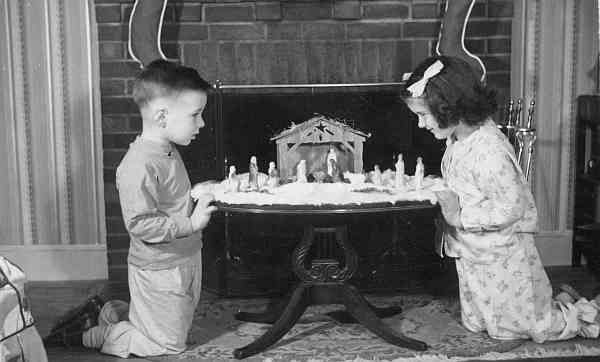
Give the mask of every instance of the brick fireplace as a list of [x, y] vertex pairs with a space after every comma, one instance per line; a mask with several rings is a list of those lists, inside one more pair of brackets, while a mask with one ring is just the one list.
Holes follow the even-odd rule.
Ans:
[[[391, 1], [367, 0], [296, 1], [192, 0], [186, 1], [169, 1], [163, 31], [163, 47], [168, 57], [181, 59], [186, 65], [196, 67], [207, 80], [228, 85], [263, 85], [387, 83], [400, 82], [402, 73], [408, 72], [421, 60], [429, 55], [435, 46], [444, 4], [440, 1], [423, 0]], [[127, 22], [134, 0], [95, 0], [100, 59], [106, 212], [109, 274], [110, 280], [126, 280], [126, 261], [128, 238], [122, 222], [114, 181], [116, 168], [131, 141], [141, 129], [141, 122], [135, 106], [130, 99], [133, 75], [138, 71], [137, 64], [127, 56]], [[394, 151], [400, 149], [412, 154], [432, 152], [431, 156], [425, 155], [430, 172], [436, 169], [435, 158], [440, 147], [432, 140], [415, 129], [414, 121], [403, 106], [394, 101], [393, 89], [384, 86], [361, 93], [359, 88], [340, 95], [339, 90], [327, 89], [305, 93], [299, 88], [282, 95], [275, 92], [250, 93], [224, 89], [222, 103], [225, 111], [231, 110], [233, 105], [271, 103], [271, 107], [279, 101], [315, 105], [314, 111], [331, 112], [331, 98], [341, 101], [333, 110], [344, 110], [357, 119], [364, 131], [378, 133], [365, 152], [365, 168], [369, 169], [380, 158], [385, 168]], [[499, 103], [508, 98], [510, 83], [510, 43], [513, 8], [512, 1], [488, 0], [476, 2], [467, 29], [467, 48], [482, 58], [488, 69], [488, 82], [499, 90]], [[244, 162], [245, 153], [257, 145], [246, 145], [247, 149], [231, 146], [241, 131], [253, 130], [257, 139], [263, 132], [265, 141], [293, 119], [276, 118], [277, 112], [272, 112], [271, 123], [251, 124], [216, 124], [217, 114], [216, 96], [212, 98], [205, 115], [207, 126], [191, 148], [182, 151], [193, 181], [221, 176], [223, 157], [236, 158], [234, 162]], [[391, 122], [385, 119], [392, 111], [398, 122]], [[377, 116], [381, 121], [374, 126], [367, 121]], [[258, 113], [255, 118], [247, 117], [248, 122], [261, 118]], [[235, 119], [235, 114], [230, 114], [228, 121]]]

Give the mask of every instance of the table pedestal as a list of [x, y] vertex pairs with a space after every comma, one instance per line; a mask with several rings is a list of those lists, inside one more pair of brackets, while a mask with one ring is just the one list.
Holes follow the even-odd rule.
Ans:
[[[400, 308], [378, 308], [370, 304], [358, 291], [355, 287], [347, 283], [357, 269], [358, 259], [355, 251], [347, 241], [347, 229], [345, 225], [329, 227], [316, 227], [308, 224], [304, 229], [303, 239], [295, 248], [292, 257], [292, 267], [300, 282], [287, 299], [268, 308], [265, 312], [259, 313], [238, 312], [235, 318], [243, 321], [274, 324], [261, 336], [247, 346], [234, 350], [234, 358], [242, 359], [264, 351], [285, 335], [294, 325], [310, 304], [345, 304], [346, 313], [338, 311], [328, 314], [345, 323], [358, 322], [386, 341], [395, 345], [416, 350], [427, 350], [427, 345], [423, 342], [409, 338], [387, 326], [379, 319], [400, 312]], [[307, 269], [307, 260], [314, 242], [317, 252]], [[343, 251], [343, 264], [341, 266], [336, 254]]]

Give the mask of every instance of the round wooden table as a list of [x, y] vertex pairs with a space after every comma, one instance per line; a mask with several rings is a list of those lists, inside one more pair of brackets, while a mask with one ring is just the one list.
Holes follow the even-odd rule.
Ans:
[[[347, 225], [349, 216], [360, 214], [384, 214], [401, 213], [409, 210], [433, 208], [437, 207], [428, 202], [406, 201], [393, 204], [374, 203], [370, 204], [353, 205], [240, 205], [217, 203], [218, 210], [225, 213], [225, 238], [228, 239], [229, 229], [228, 216], [232, 214], [250, 214], [281, 215], [303, 221], [303, 238], [296, 245], [291, 257], [292, 268], [299, 281], [287, 298], [271, 306], [264, 312], [258, 313], [240, 312], [236, 314], [236, 319], [244, 321], [273, 324], [264, 334], [251, 343], [234, 351], [234, 358], [242, 359], [264, 351], [285, 335], [298, 320], [310, 304], [344, 304], [347, 313], [333, 312], [329, 315], [343, 322], [358, 322], [386, 341], [395, 345], [416, 350], [427, 350], [426, 343], [407, 337], [383, 323], [380, 318], [392, 315], [401, 311], [400, 307], [380, 308], [371, 305], [349, 281], [358, 266], [359, 260], [356, 252], [348, 240]], [[312, 246], [317, 243], [328, 243], [337, 247], [343, 254], [343, 261], [330, 256], [342, 253], [312, 256], [309, 252]], [[397, 221], [393, 225], [397, 230]]]

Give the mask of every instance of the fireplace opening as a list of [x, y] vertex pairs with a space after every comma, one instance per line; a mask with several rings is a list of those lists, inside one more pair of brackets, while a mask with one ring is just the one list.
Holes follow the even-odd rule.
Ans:
[[270, 138], [293, 124], [301, 124], [317, 114], [341, 120], [352, 128], [372, 135], [365, 141], [363, 154], [364, 171], [371, 171], [376, 163], [382, 169], [393, 168], [394, 158], [398, 153], [403, 153], [408, 172], [413, 172], [417, 156], [423, 156], [429, 173], [438, 174], [442, 151], [442, 143], [437, 141], [427, 132], [416, 127], [416, 118], [398, 96], [398, 86], [388, 85], [366, 85], [360, 86], [305, 87], [223, 88], [220, 95], [221, 118], [216, 121], [220, 122], [222, 134], [217, 134], [217, 142], [222, 141], [222, 149], [217, 151], [217, 161], [221, 162], [222, 170], [228, 165], [235, 165], [240, 172], [247, 172], [249, 158], [253, 155], [258, 157], [259, 169], [266, 170], [270, 161], [277, 161], [275, 144]]
[[[292, 122], [299, 125], [318, 114], [340, 120], [353, 129], [369, 135], [362, 146], [363, 171], [371, 171], [376, 164], [383, 170], [393, 167], [396, 155], [402, 152], [407, 173], [413, 174], [417, 156], [423, 157], [427, 174], [438, 174], [444, 145], [426, 131], [418, 128], [416, 118], [398, 96], [399, 84], [372, 84], [347, 86], [229, 86], [217, 87], [205, 112], [206, 127], [190, 146], [181, 148], [181, 153], [193, 183], [209, 179], [224, 179], [229, 165], [235, 165], [238, 173], [248, 172], [250, 156], [257, 156], [260, 172], [267, 172], [269, 161], [277, 161], [277, 143], [272, 138], [290, 127]], [[301, 225], [269, 215], [240, 216], [215, 213], [209, 227], [204, 233], [203, 259], [206, 266], [203, 287], [224, 296], [270, 295], [284, 293], [296, 280], [290, 266], [289, 258], [295, 245], [302, 236]], [[351, 282], [363, 291], [418, 290], [440, 271], [440, 260], [434, 252], [434, 219], [438, 211], [434, 208], [407, 212], [396, 217], [382, 216], [358, 216], [349, 225], [349, 236], [361, 258], [360, 267]], [[350, 167], [352, 160], [343, 158], [344, 154], [339, 148], [340, 163]], [[332, 145], [324, 143], [320, 152], [324, 155]], [[394, 225], [401, 225], [398, 236], [393, 234]]]
[[427, 174], [439, 175], [443, 144], [426, 131], [418, 128], [416, 118], [398, 96], [399, 84], [367, 84], [360, 85], [252, 86], [218, 86], [211, 96], [205, 115], [207, 127], [191, 145], [180, 150], [193, 183], [209, 179], [224, 179], [228, 165], [235, 165], [238, 173], [247, 172], [250, 156], [257, 156], [260, 172], [266, 172], [270, 161], [277, 161], [277, 146], [270, 138], [293, 124], [301, 124], [317, 114], [341, 120], [354, 129], [370, 134], [363, 146], [363, 171], [371, 171], [376, 164], [382, 170], [392, 168], [399, 153], [403, 154], [407, 173], [413, 174], [417, 156], [423, 157]]

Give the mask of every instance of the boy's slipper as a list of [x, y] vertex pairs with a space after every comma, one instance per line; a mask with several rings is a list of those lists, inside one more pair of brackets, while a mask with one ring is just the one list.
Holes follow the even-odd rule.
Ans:
[[81, 334], [86, 330], [98, 324], [98, 317], [105, 302], [98, 296], [93, 296], [80, 305], [69, 311], [61, 318], [44, 339], [44, 344], [48, 346], [63, 346], [65, 347], [81, 345]]

